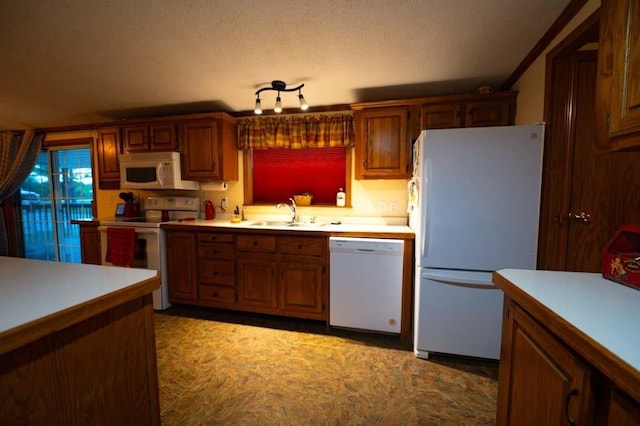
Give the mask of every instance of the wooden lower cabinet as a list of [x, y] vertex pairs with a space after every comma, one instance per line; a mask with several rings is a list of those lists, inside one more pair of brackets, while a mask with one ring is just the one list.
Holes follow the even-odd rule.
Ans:
[[274, 234], [189, 231], [166, 230], [167, 254], [167, 266], [169, 282], [169, 296], [171, 302], [321, 320], [327, 321], [328, 272], [327, 236], [286, 236]]
[[188, 303], [197, 301], [198, 297], [197, 284], [196, 237], [196, 233], [187, 231], [182, 232], [166, 231], [166, 250], [167, 272], [169, 291], [169, 300], [173, 303]]
[[285, 312], [289, 312], [293, 314], [322, 315], [325, 309], [323, 289], [324, 287], [325, 266], [323, 262], [291, 259], [281, 261], [279, 266], [280, 272], [280, 309]]
[[238, 280], [239, 304], [247, 308], [258, 308], [277, 309], [277, 304], [276, 261], [275, 255], [245, 255], [241, 254], [238, 260]]
[[506, 320], [504, 327], [500, 369], [498, 401], [497, 425], [535, 426], [539, 425], [584, 424], [592, 417], [590, 399], [590, 370], [569, 350], [565, 346], [514, 303], [507, 305], [505, 316]]
[[507, 296], [505, 303], [498, 391], [497, 414], [497, 425], [577, 425], [640, 426], [640, 403], [614, 387], [614, 377], [608, 377], [582, 358], [578, 352], [571, 348], [571, 344], [559, 338], [545, 327], [542, 322], [532, 316]]
[[101, 248], [101, 240], [100, 233], [98, 230], [98, 222], [81, 223], [79, 221], [74, 224], [79, 224], [80, 228], [81, 255], [82, 263], [101, 265], [102, 263]]
[[236, 287], [236, 270], [234, 241], [236, 237], [232, 234], [213, 232], [197, 232], [197, 239], [198, 301], [201, 304], [214, 307], [227, 308], [233, 308], [237, 302]]

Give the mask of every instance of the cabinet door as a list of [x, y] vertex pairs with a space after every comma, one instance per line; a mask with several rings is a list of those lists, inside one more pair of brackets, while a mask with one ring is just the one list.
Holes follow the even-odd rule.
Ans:
[[632, 402], [627, 396], [616, 390], [611, 393], [611, 399], [610, 399], [608, 415], [606, 425], [609, 426], [640, 426], [640, 406], [636, 403]]
[[498, 395], [497, 424], [502, 425], [536, 426], [541, 425], [567, 425], [573, 421], [578, 425], [587, 423], [591, 417], [590, 408], [590, 372], [570, 350], [514, 303], [510, 303], [506, 315], [506, 323], [503, 330]]
[[269, 256], [254, 254], [246, 254], [238, 259], [238, 300], [240, 304], [246, 307], [273, 308], [277, 308], [276, 285], [276, 260], [274, 256]]
[[303, 259], [290, 258], [291, 259], [280, 262], [280, 280], [279, 284], [280, 302], [280, 309], [284, 312], [289, 312], [293, 314], [312, 314], [314, 318], [325, 319], [316, 315], [324, 313], [324, 306], [323, 295], [325, 270], [323, 262], [307, 262]]
[[178, 142], [176, 134], [176, 125], [172, 122], [168, 122], [166, 123], [158, 123], [150, 125], [149, 130], [149, 139], [150, 143], [149, 148], [150, 151], [178, 151]]
[[640, 146], [640, 0], [603, 0], [601, 4], [598, 73], [598, 108], [599, 145], [608, 149], [617, 149]]
[[356, 179], [378, 179], [382, 178], [395, 179], [401, 179], [410, 177], [409, 167], [411, 154], [409, 150], [410, 144], [408, 138], [408, 120], [411, 108], [379, 108], [361, 111], [359, 131], [356, 136]]
[[508, 102], [500, 100], [493, 101], [488, 101], [468, 102], [465, 106], [465, 127], [478, 127], [501, 126], [505, 126], [510, 124], [510, 106]]
[[167, 272], [169, 291], [169, 298], [171, 302], [188, 302], [197, 300], [197, 283], [196, 244], [196, 234], [193, 232], [186, 232], [166, 231]]
[[101, 246], [100, 233], [97, 228], [97, 225], [80, 225], [81, 255], [82, 259], [82, 263], [101, 265]]
[[220, 154], [217, 125], [216, 121], [212, 119], [204, 119], [202, 120], [193, 120], [182, 123], [181, 128], [181, 136], [180, 147], [182, 154], [182, 174], [184, 179], [199, 180], [210, 180], [221, 179], [220, 172]]
[[457, 102], [455, 103], [427, 105], [423, 106], [421, 110], [421, 129], [439, 129], [458, 128], [463, 127], [462, 112], [462, 105]]
[[125, 126], [123, 129], [123, 139], [124, 151], [128, 153], [135, 152], [149, 152], [149, 134], [147, 124], [135, 125]]
[[121, 129], [118, 127], [105, 127], [98, 129], [98, 138], [96, 142], [96, 148], [98, 168], [98, 184], [100, 189], [119, 189], [120, 183], [119, 156], [121, 152]]

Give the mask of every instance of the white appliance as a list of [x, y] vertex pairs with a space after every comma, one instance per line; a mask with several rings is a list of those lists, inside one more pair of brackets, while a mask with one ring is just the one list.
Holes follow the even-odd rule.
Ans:
[[416, 234], [416, 247], [414, 352], [418, 358], [428, 358], [430, 352], [493, 359], [499, 359], [503, 295], [491, 282], [491, 272], [503, 268], [536, 269], [536, 260], [544, 132], [544, 125], [538, 124], [530, 126], [514, 126], [423, 131], [414, 145], [413, 177], [409, 182], [409, 224]]
[[330, 326], [394, 333], [400, 333], [401, 321], [402, 281], [404, 240], [366, 238], [330, 237]]
[[108, 266], [113, 265], [106, 260], [107, 246], [107, 228], [134, 228], [136, 237], [136, 253], [134, 257], [133, 268], [150, 269], [160, 271], [161, 287], [153, 292], [153, 305], [155, 310], [163, 310], [171, 306], [169, 302], [166, 263], [166, 245], [164, 231], [159, 227], [163, 223], [169, 221], [175, 221], [194, 220], [200, 217], [200, 199], [196, 197], [162, 197], [147, 197], [144, 204], [144, 216], [137, 218], [118, 218], [106, 220], [101, 220], [98, 229], [100, 231], [102, 264]]
[[199, 182], [195, 181], [182, 180], [181, 173], [180, 152], [150, 152], [148, 153], [137, 153], [123, 154], [119, 156], [120, 172], [120, 187], [127, 189], [163, 189], [186, 190], [199, 190]]

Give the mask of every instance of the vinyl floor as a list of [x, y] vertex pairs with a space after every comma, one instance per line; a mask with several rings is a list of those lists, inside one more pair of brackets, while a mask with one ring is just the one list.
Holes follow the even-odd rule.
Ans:
[[498, 365], [493, 362], [435, 356], [427, 360], [417, 359], [411, 350], [395, 336], [330, 329], [320, 322], [184, 307], [173, 307], [155, 314], [161, 417], [163, 425], [480, 425], [495, 425]]

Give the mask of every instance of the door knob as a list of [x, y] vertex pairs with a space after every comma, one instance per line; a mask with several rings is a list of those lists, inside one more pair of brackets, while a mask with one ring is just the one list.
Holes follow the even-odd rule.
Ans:
[[578, 222], [585, 223], [585, 224], [591, 221], [591, 215], [585, 212], [578, 213], [580, 214], [569, 213], [569, 219]]

